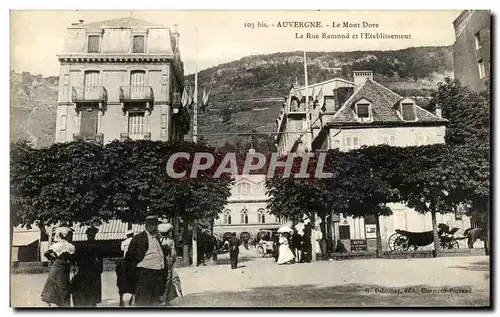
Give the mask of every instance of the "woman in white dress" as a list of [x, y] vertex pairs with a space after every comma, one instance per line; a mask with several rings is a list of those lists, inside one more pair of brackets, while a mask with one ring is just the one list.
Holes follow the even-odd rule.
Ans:
[[288, 238], [284, 235], [286, 234], [281, 234], [279, 241], [280, 244], [279, 249], [279, 255], [277, 263], [279, 264], [283, 264], [290, 263], [294, 260], [295, 257], [290, 249], [289, 244]]

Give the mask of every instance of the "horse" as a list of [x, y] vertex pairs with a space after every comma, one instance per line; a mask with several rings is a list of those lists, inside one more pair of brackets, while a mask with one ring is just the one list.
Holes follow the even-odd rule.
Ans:
[[468, 241], [467, 242], [469, 248], [472, 249], [474, 244], [478, 239], [484, 242], [487, 240], [487, 230], [483, 228], [470, 228], [464, 231], [464, 235], [467, 236]]
[[121, 307], [125, 306], [123, 299], [124, 294], [130, 294], [132, 295], [128, 303], [130, 307], [133, 303], [135, 295], [135, 279], [131, 276], [131, 272], [127, 271], [126, 263], [124, 259], [116, 260], [116, 265], [115, 270], [117, 277], [117, 285], [119, 293], [119, 302], [120, 300], [119, 306]]

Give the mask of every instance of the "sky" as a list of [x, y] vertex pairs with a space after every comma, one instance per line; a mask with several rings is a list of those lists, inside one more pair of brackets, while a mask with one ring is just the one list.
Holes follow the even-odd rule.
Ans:
[[[11, 68], [18, 72], [25, 71], [46, 76], [58, 76], [59, 66], [56, 55], [62, 53], [66, 27], [82, 18], [87, 23], [131, 16], [171, 27], [177, 23], [180, 36], [180, 50], [186, 74], [251, 55], [293, 51], [345, 51], [368, 50], [392, 50], [410, 47], [452, 45], [454, 41], [453, 21], [462, 11], [296, 11], [119, 11], [11, 11]], [[381, 40], [353, 39], [352, 35], [362, 32], [396, 34], [411, 34], [411, 40]], [[278, 27], [278, 22], [305, 21], [320, 22], [327, 27], [320, 29], [310, 29], [290, 27]], [[323, 32], [330, 34], [350, 33], [350, 39], [307, 39], [307, 32], [321, 36]], [[378, 27], [366, 28], [332, 28], [333, 22], [363, 23], [378, 24]], [[258, 27], [259, 22], [269, 24], [268, 28]], [[305, 38], [299, 39], [297, 33]]]

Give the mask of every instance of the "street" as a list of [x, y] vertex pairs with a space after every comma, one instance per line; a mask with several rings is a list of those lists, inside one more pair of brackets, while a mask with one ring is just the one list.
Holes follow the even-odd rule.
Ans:
[[[490, 304], [489, 257], [484, 256], [452, 257], [445, 257], [433, 259], [378, 259], [335, 261], [322, 261], [310, 264], [298, 264], [278, 266], [272, 258], [252, 258], [248, 252], [242, 253], [238, 269], [232, 271], [226, 254], [219, 259], [220, 265], [182, 268], [177, 270], [182, 282], [184, 298], [178, 298], [171, 302], [171, 307], [335, 307], [386, 306], [485, 306]], [[24, 274], [11, 275], [12, 291], [12, 306], [17, 307], [43, 307], [48, 306], [39, 299], [47, 274], [30, 275]], [[103, 300], [100, 306], [107, 307], [118, 307], [118, 296], [115, 272], [106, 272], [102, 274]]]

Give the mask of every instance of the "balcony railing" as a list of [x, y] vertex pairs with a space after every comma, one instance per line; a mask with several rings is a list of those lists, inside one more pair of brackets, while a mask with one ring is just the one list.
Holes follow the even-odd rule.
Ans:
[[148, 86], [120, 86], [120, 102], [154, 102], [154, 96], [152, 87]]
[[130, 140], [151, 140], [151, 133], [149, 132], [142, 133], [136, 134], [130, 134], [126, 132], [124, 132], [120, 134], [120, 139], [121, 141]]
[[78, 133], [74, 133], [73, 136], [74, 141], [81, 140], [88, 142], [95, 142], [99, 144], [103, 144], [104, 138], [103, 134], [101, 133], [97, 133], [93, 135], [84, 134]]
[[102, 86], [86, 86], [82, 87], [72, 87], [72, 102], [76, 103], [89, 102], [101, 102], [106, 103], [108, 98], [106, 88]]

